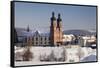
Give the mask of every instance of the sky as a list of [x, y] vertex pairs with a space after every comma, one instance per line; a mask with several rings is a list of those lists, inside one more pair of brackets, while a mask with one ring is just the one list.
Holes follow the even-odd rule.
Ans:
[[51, 15], [52, 17], [52, 12], [55, 12], [55, 16], [56, 18], [58, 17], [58, 13], [62, 14], [61, 15], [62, 20], [62, 24], [63, 30], [79, 29], [88, 30], [96, 30], [96, 7], [82, 6], [77, 6], [73, 5], [75, 6], [69, 5], [65, 5], [49, 4], [33, 3], [17, 2], [15, 4], [15, 27], [18, 28], [27, 28], [28, 24], [31, 30], [47, 31], [49, 31], [51, 22], [50, 21]]

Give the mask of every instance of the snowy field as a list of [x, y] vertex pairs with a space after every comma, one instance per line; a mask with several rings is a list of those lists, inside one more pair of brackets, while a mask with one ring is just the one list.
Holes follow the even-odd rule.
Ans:
[[85, 47], [74, 46], [70, 47], [62, 46], [60, 47], [31, 47], [29, 48], [31, 53], [32, 53], [32, 57], [31, 57], [30, 61], [23, 61], [23, 59], [22, 55], [26, 53], [27, 48], [21, 47], [15, 47], [15, 60], [21, 60], [19, 61], [15, 61], [15, 66], [31, 65], [35, 65], [48, 64], [64, 63], [69, 63], [80, 62], [95, 61], [96, 61], [96, 49], [87, 48]]

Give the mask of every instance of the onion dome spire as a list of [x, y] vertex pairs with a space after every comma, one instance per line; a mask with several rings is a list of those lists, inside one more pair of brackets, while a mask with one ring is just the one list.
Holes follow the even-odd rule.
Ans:
[[56, 20], [55, 14], [56, 13], [52, 12], [52, 16], [51, 18], [52, 22], [54, 20]]

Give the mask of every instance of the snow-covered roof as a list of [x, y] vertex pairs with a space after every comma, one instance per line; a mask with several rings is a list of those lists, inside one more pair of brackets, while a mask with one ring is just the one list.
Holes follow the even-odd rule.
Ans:
[[22, 31], [17, 33], [19, 37], [20, 36], [24, 37], [37, 36], [42, 36], [46, 37], [44, 36], [49, 37], [49, 34], [51, 33], [47, 32], [44, 33], [36, 30], [37, 31], [32, 31], [28, 32], [26, 31]]
[[45, 36], [49, 37], [49, 34], [51, 33], [44, 33], [37, 31], [33, 33], [33, 36], [37, 36], [37, 35], [41, 36]]

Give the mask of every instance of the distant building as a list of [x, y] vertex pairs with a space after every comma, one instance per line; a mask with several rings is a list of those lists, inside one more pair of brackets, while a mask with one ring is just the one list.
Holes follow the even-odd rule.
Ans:
[[58, 14], [58, 18], [57, 21], [54, 13], [53, 11], [52, 13], [51, 21], [50, 32], [50, 41], [51, 45], [58, 45], [62, 44], [63, 39], [62, 41], [63, 38], [62, 29], [62, 20], [60, 16], [60, 14]]
[[69, 45], [67, 44], [73, 45], [77, 45], [79, 42], [79, 37], [75, 35], [71, 34], [66, 35], [68, 34], [63, 34], [63, 45]]
[[79, 41], [79, 45], [84, 46], [91, 46], [92, 44], [96, 44], [96, 37], [94, 36], [84, 36], [80, 37]]
[[39, 31], [37, 31], [32, 35], [34, 36], [30, 37], [32, 41], [32, 45], [39, 45], [37, 46], [42, 45], [50, 45], [50, 40], [49, 35], [39, 33]]
[[75, 36], [73, 34], [65, 35], [64, 33], [63, 38], [63, 42], [72, 42], [70, 41], [75, 40]]

